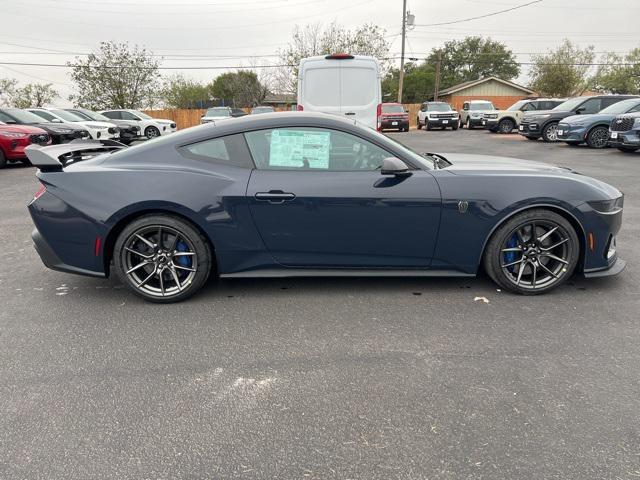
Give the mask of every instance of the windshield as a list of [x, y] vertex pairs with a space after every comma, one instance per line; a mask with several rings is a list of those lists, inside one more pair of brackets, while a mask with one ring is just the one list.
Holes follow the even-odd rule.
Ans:
[[440, 111], [444, 112], [452, 110], [449, 104], [445, 103], [430, 103], [428, 104], [427, 105], [427, 110], [430, 111]]
[[152, 119], [152, 117], [142, 112], [134, 110], [131, 110], [131, 112], [141, 118], [146, 119]]
[[530, 102], [526, 100], [522, 100], [520, 101], [519, 101], [514, 104], [507, 109], [509, 111], [517, 111], [521, 109], [522, 107], [528, 103]]
[[88, 118], [89, 120], [105, 122], [112, 122], [110, 121], [112, 120], [105, 116], [95, 112], [88, 110], [81, 110], [83, 111], [72, 112], [78, 115], [82, 115]]
[[551, 110], [558, 111], [570, 111], [572, 110], [586, 100], [589, 97], [577, 97], [568, 100], [558, 105]]
[[618, 102], [600, 111], [599, 113], [604, 114], [619, 114], [626, 113], [633, 108], [640, 105], [640, 99], [635, 98], [633, 99], [629, 99]]
[[228, 108], [211, 108], [213, 109], [208, 109], [205, 116], [210, 117], [226, 117], [230, 116], [230, 112]]
[[18, 109], [5, 109], [4, 112], [14, 118], [20, 123], [31, 124], [42, 123], [46, 121], [42, 118], [30, 112]]
[[84, 119], [77, 115], [67, 111], [59, 109], [52, 109], [51, 112], [66, 121], [71, 122], [80, 122], [84, 121]]
[[495, 108], [491, 102], [475, 102], [470, 104], [470, 110], [474, 111], [483, 110], [494, 110]]
[[405, 113], [404, 107], [401, 105], [387, 105], [383, 104], [382, 107], [382, 113]]

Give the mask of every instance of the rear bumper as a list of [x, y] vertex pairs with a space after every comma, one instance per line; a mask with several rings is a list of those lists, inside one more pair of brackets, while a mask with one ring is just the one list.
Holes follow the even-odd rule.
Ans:
[[36, 227], [32, 232], [32, 239], [37, 252], [45, 266], [53, 270], [101, 278], [105, 278], [106, 276], [104, 272], [98, 272], [75, 267], [64, 263], [58, 256], [42, 236]]

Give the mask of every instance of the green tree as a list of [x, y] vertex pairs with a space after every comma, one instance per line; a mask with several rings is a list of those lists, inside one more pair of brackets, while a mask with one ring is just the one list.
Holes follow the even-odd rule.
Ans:
[[11, 100], [15, 92], [18, 83], [16, 79], [0, 78], [0, 106], [11, 106]]
[[440, 48], [433, 49], [425, 62], [434, 68], [440, 58], [441, 60], [441, 77], [440, 88], [444, 89], [456, 84], [489, 76], [494, 76], [506, 80], [516, 79], [520, 72], [520, 68], [512, 51], [503, 43], [487, 38], [476, 36], [470, 36], [460, 41], [456, 40], [448, 41]]
[[182, 109], [195, 108], [204, 108], [206, 103], [210, 100], [211, 94], [208, 86], [192, 79], [188, 79], [180, 74], [176, 74], [165, 79], [162, 89], [159, 96], [161, 101], [166, 107]]
[[229, 72], [219, 75], [213, 82], [210, 87], [211, 94], [217, 99], [221, 99], [235, 107], [250, 107], [262, 103], [268, 92], [266, 86], [261, 84], [256, 73], [252, 71], [239, 69], [235, 72]]
[[[435, 79], [435, 70], [433, 66], [425, 62], [418, 64], [411, 62], [405, 63], [405, 70], [403, 84], [403, 103], [422, 103], [431, 97], [434, 93]], [[383, 101], [396, 101], [398, 92], [399, 74], [399, 69], [393, 68], [387, 73], [382, 82]]]
[[640, 48], [636, 48], [624, 57], [614, 53], [609, 53], [603, 56], [600, 63], [606, 65], [600, 65], [594, 79], [594, 88], [599, 91], [615, 94], [640, 94]]
[[565, 39], [563, 43], [555, 50], [550, 51], [546, 54], [532, 57], [533, 65], [530, 71], [531, 87], [542, 95], [565, 97], [581, 95], [593, 84], [589, 74], [595, 56], [593, 46], [582, 48]]
[[52, 84], [45, 84], [31, 83], [20, 88], [16, 88], [11, 96], [11, 105], [16, 108], [42, 107], [51, 102], [59, 96], [56, 90], [52, 86]]
[[135, 46], [131, 48], [128, 43], [119, 43], [113, 42], [101, 42], [98, 51], [90, 54], [86, 58], [76, 57], [75, 61], [67, 64], [72, 67], [70, 76], [76, 85], [77, 94], [69, 96], [69, 100], [76, 105], [91, 109], [122, 108], [142, 108], [152, 105], [156, 99], [159, 88], [159, 67], [160, 61], [145, 49]]
[[366, 24], [354, 30], [348, 30], [335, 22], [325, 27], [321, 24], [308, 24], [303, 27], [295, 26], [291, 40], [285, 49], [279, 51], [280, 62], [286, 65], [277, 76], [279, 80], [277, 89], [283, 92], [295, 92], [297, 87], [297, 71], [300, 60], [307, 57], [341, 52], [360, 55], [368, 55], [377, 58], [381, 63], [383, 70], [387, 69], [389, 64], [388, 60], [389, 44], [384, 36], [385, 31], [375, 24]]

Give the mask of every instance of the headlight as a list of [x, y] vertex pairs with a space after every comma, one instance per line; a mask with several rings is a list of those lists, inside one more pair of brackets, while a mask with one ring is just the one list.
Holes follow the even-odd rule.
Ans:
[[17, 132], [5, 131], [0, 130], [0, 136], [2, 136], [10, 138], [24, 138], [28, 136], [28, 134], [24, 133]]
[[634, 120], [634, 123], [632, 128], [637, 129], [635, 128], [640, 128], [640, 117]]
[[606, 200], [590, 201], [587, 202], [593, 209], [599, 212], [606, 213], [615, 211], [623, 208], [624, 200], [624, 195], [615, 199]]

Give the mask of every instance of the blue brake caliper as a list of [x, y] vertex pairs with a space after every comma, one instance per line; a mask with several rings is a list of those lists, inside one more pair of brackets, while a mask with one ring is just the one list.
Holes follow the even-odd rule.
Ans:
[[[505, 264], [513, 263], [516, 259], [517, 252], [507, 251], [509, 252], [504, 252], [504, 256]], [[507, 243], [507, 248], [513, 248], [518, 246], [518, 239], [516, 234], [513, 234]], [[515, 266], [511, 265], [513, 266], [507, 267], [509, 271], [513, 272], [515, 267]]]
[[[175, 260], [178, 265], [185, 267], [191, 267], [192, 260], [190, 256], [178, 256]], [[189, 251], [188, 245], [182, 241], [178, 241], [176, 245], [176, 250], [179, 252], [185, 252]], [[184, 270], [181, 272], [185, 272]]]

